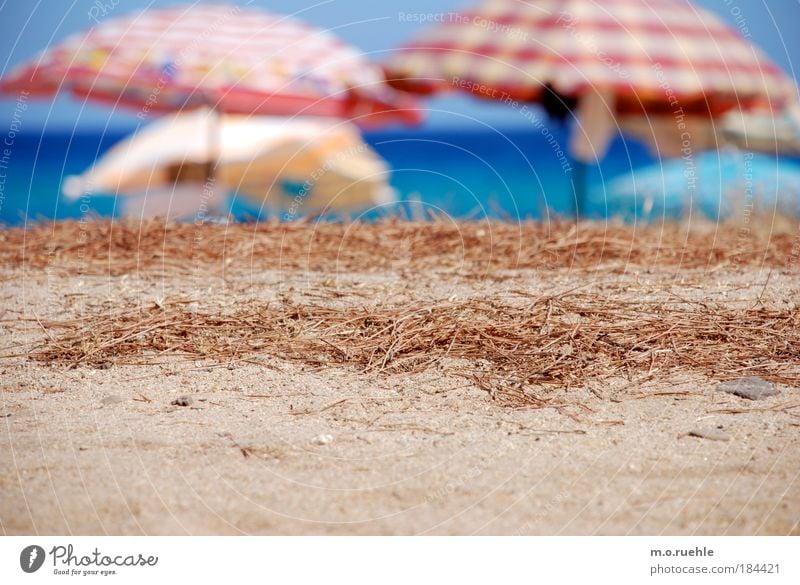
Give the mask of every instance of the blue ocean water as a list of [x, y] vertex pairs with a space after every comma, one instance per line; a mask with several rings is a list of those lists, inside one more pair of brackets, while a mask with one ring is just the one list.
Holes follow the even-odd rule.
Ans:
[[[447, 130], [372, 132], [364, 137], [393, 169], [391, 182], [401, 199], [415, 201], [399, 211], [414, 214], [433, 212], [458, 218], [544, 218], [554, 214], [570, 216], [574, 213], [576, 168], [561, 151], [568, 142], [567, 130], [554, 128], [550, 140], [530, 129], [507, 131], [457, 131]], [[24, 222], [83, 217], [87, 209], [87, 201], [68, 201], [60, 195], [62, 178], [83, 172], [106, 150], [126, 136], [121, 133], [89, 133], [77, 134], [50, 132], [17, 135], [0, 171], [0, 222], [6, 225], [18, 225]], [[587, 189], [631, 169], [652, 162], [646, 151], [633, 143], [619, 140], [613, 144], [609, 155], [599, 167], [588, 167], [585, 179]], [[88, 202], [89, 212], [102, 217], [115, 215], [114, 197], [93, 195]], [[250, 207], [234, 196], [231, 210], [241, 218], [264, 218], [267, 213]], [[589, 209], [588, 213], [606, 215], [606, 209]]]
[[[431, 212], [456, 218], [545, 219], [555, 216], [574, 217], [576, 190], [596, 195], [615, 178], [652, 164], [654, 160], [645, 148], [634, 141], [617, 138], [601, 165], [583, 167], [584, 176], [579, 175], [581, 168], [562, 153], [569, 141], [566, 129], [552, 126], [549, 138], [529, 128], [511, 131], [475, 130], [444, 130], [373, 132], [365, 135], [366, 140], [393, 168], [391, 182], [403, 203], [390, 210], [384, 208], [363, 217], [370, 219], [381, 213], [397, 213], [414, 216]], [[106, 150], [125, 137], [124, 133], [88, 133], [76, 134], [49, 132], [16, 135], [12, 148], [0, 153], [0, 223], [9, 225], [83, 217], [88, 213], [101, 217], [111, 217], [117, 214], [114, 197], [94, 195], [88, 200], [69, 201], [60, 196], [63, 177], [82, 173]], [[588, 196], [582, 215], [586, 217], [632, 216], [640, 211], [631, 208], [631, 202]], [[234, 194], [231, 198], [231, 213], [242, 219], [266, 219], [271, 212], [249, 206]], [[675, 202], [664, 201], [662, 208], [678, 208]]]
[[[542, 219], [554, 214], [569, 217], [575, 214], [575, 190], [585, 189], [587, 193], [610, 178], [653, 161], [644, 147], [629, 141], [617, 140], [601, 165], [581, 167], [564, 154], [569, 138], [567, 131], [556, 126], [548, 128], [553, 135], [548, 137], [535, 130], [438, 132], [368, 135], [368, 140], [393, 168], [392, 184], [404, 197], [419, 200], [433, 211], [457, 217], [523, 219]], [[606, 209], [583, 209], [586, 214], [605, 215]]]

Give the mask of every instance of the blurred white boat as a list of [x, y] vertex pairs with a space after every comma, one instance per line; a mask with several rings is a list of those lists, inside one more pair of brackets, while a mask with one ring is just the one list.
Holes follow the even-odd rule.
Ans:
[[737, 111], [727, 114], [723, 122], [723, 134], [725, 139], [743, 149], [775, 154], [800, 155], [800, 103], [795, 103], [776, 115], [768, 111], [757, 111], [747, 112]]

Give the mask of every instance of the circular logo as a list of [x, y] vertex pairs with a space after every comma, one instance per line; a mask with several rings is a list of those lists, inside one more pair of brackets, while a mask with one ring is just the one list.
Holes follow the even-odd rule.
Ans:
[[40, 569], [45, 560], [45, 552], [43, 548], [37, 545], [30, 545], [23, 549], [20, 555], [20, 565], [23, 571], [27, 573], [33, 573]]

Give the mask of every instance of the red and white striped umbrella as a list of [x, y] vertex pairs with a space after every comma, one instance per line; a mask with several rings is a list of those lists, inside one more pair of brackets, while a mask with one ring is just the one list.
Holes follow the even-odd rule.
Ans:
[[0, 80], [0, 93], [14, 93], [23, 90], [46, 96], [64, 90], [82, 96], [140, 109], [140, 116], [204, 105], [229, 113], [281, 115], [317, 115], [356, 119], [368, 124], [390, 121], [417, 122], [420, 114], [411, 100], [386, 86], [382, 69], [327, 31], [314, 28], [295, 19], [258, 10], [224, 5], [202, 5], [149, 10], [104, 22], [49, 49]]
[[594, 91], [613, 98], [610, 108], [613, 115], [692, 114], [714, 117], [734, 107], [745, 108], [759, 103], [781, 108], [796, 92], [796, 85], [754, 45], [712, 13], [693, 5], [689, 0], [488, 0], [476, 9], [440, 15], [439, 22], [395, 53], [384, 66], [393, 86], [415, 92], [465, 91], [489, 99], [532, 101], [543, 100], [553, 94], [568, 101]]

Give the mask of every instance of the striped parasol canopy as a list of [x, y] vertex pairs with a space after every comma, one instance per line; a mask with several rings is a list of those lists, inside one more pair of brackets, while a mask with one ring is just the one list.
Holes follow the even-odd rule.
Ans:
[[316, 115], [355, 119], [368, 125], [394, 121], [416, 123], [420, 114], [413, 101], [386, 86], [382, 69], [329, 32], [309, 26], [293, 18], [254, 9], [228, 5], [189, 5], [164, 9], [152, 9], [105, 21], [52, 47], [0, 79], [0, 92], [10, 94], [22, 91], [49, 96], [61, 91], [138, 109], [140, 119], [152, 113], [173, 111], [203, 105], [228, 113], [282, 115]]
[[[457, 13], [443, 13], [436, 24], [394, 53], [385, 66], [391, 85], [405, 90], [425, 94], [447, 91], [469, 92], [477, 97], [506, 101], [541, 101], [549, 111], [564, 115], [574, 108], [580, 109], [580, 100], [588, 96], [582, 124], [587, 124], [588, 131], [606, 135], [615, 128], [614, 121], [626, 116], [669, 116], [674, 126], [677, 116], [701, 116], [710, 120], [733, 108], [746, 108], [758, 105], [781, 107], [797, 92], [795, 84], [754, 45], [712, 13], [695, 6], [687, 0], [488, 0], [477, 8]], [[596, 157], [604, 152], [602, 141], [596, 141], [591, 150]], [[596, 121], [605, 112], [614, 117], [610, 122]]]

